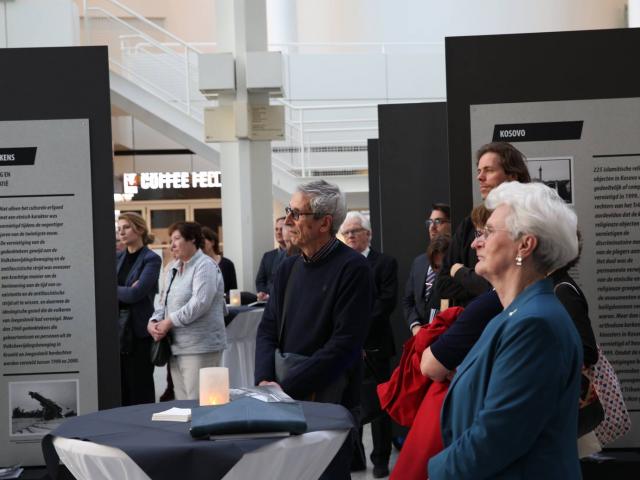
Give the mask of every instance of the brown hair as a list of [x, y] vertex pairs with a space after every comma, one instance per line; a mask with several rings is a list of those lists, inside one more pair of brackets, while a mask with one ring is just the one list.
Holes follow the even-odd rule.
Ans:
[[173, 223], [168, 229], [168, 233], [170, 237], [174, 231], [178, 230], [183, 238], [188, 241], [194, 241], [196, 248], [201, 249], [204, 245], [204, 239], [202, 233], [202, 228], [200, 224], [196, 222], [188, 221], [184, 221], [180, 222]]
[[219, 247], [219, 240], [217, 234], [210, 227], [204, 226], [206, 227], [202, 227], [202, 234], [203, 238], [212, 242], [212, 246], [213, 252], [217, 255], [221, 255]]
[[512, 175], [517, 182], [526, 183], [532, 182], [531, 180], [527, 165], [525, 156], [511, 144], [506, 142], [494, 142], [483, 145], [476, 153], [476, 165], [482, 156], [487, 153], [495, 153], [500, 159], [500, 164], [506, 175]]
[[438, 235], [431, 241], [427, 249], [427, 255], [429, 262], [433, 270], [434, 266], [433, 259], [435, 255], [439, 253], [445, 256], [450, 244], [450, 236], [446, 235]]
[[139, 214], [135, 212], [123, 212], [118, 216], [118, 220], [127, 220], [135, 232], [139, 234], [142, 238], [143, 245], [147, 245], [153, 243], [154, 239], [155, 239], [154, 235], [150, 233], [146, 222], [143, 217]]
[[450, 220], [450, 207], [448, 204], [442, 203], [433, 203], [432, 206], [432, 211], [441, 211], [445, 215], [447, 220]]
[[492, 211], [486, 208], [485, 204], [481, 204], [475, 207], [474, 207], [470, 215], [471, 220], [473, 224], [476, 228], [481, 228], [485, 226], [488, 219], [491, 215]]

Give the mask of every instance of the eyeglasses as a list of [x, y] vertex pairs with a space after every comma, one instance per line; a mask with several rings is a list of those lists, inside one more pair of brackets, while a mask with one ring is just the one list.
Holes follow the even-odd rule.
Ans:
[[352, 230], [342, 231], [341, 233], [343, 237], [348, 237], [352, 235], [354, 235], [354, 236], [366, 230], [363, 228], [357, 228]]
[[490, 235], [497, 231], [508, 231], [506, 232], [510, 231], [506, 229], [497, 229], [486, 226], [483, 228], [475, 231], [475, 237], [476, 239], [480, 239], [482, 238], [485, 242], [489, 237]]
[[438, 227], [443, 224], [449, 223], [449, 220], [442, 218], [438, 218], [434, 219], [426, 219], [425, 224], [427, 229], [431, 228], [432, 225], [436, 227]]
[[287, 216], [291, 215], [291, 217], [296, 221], [300, 219], [298, 218], [302, 215], [317, 215], [313, 212], [300, 212], [300, 211], [296, 209], [292, 209], [292, 208], [288, 206], [284, 208], [285, 212], [286, 217]]

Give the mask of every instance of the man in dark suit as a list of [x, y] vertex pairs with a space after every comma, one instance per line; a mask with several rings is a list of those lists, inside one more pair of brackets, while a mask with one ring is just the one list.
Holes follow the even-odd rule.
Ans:
[[264, 254], [261, 260], [256, 278], [256, 285], [257, 297], [259, 301], [264, 301], [268, 300], [271, 291], [274, 275], [281, 262], [286, 258], [286, 248], [282, 233], [285, 219], [285, 217], [280, 217], [276, 220], [274, 229], [275, 235], [275, 239], [279, 246], [278, 248], [269, 251]]
[[[433, 291], [433, 285], [436, 278], [436, 274], [431, 267], [426, 252], [414, 258], [402, 300], [405, 318], [411, 331], [415, 335], [422, 325], [430, 322], [431, 313], [427, 307], [429, 299]], [[439, 235], [450, 235], [451, 230], [450, 223], [450, 208], [448, 204], [437, 203], [432, 205], [432, 211], [426, 222], [430, 241]]]
[[[390, 376], [390, 359], [395, 353], [393, 335], [389, 318], [396, 305], [398, 285], [397, 274], [398, 267], [397, 262], [393, 257], [378, 252], [370, 248], [371, 229], [369, 220], [358, 212], [349, 212], [339, 231], [346, 244], [366, 257], [373, 271], [375, 289], [371, 323], [364, 347], [364, 380], [361, 395], [363, 402], [378, 402], [375, 390], [366, 387], [387, 381]], [[370, 458], [374, 466], [373, 473], [374, 479], [389, 476], [388, 464], [391, 451], [391, 442], [392, 436], [391, 421], [388, 415], [384, 414], [371, 421], [373, 448]]]

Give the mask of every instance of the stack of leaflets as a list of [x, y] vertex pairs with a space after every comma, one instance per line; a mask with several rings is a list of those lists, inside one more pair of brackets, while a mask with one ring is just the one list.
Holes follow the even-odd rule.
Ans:
[[168, 421], [183, 422], [187, 422], [191, 420], [191, 409], [187, 408], [180, 408], [174, 407], [164, 411], [157, 412], [152, 415], [152, 421]]

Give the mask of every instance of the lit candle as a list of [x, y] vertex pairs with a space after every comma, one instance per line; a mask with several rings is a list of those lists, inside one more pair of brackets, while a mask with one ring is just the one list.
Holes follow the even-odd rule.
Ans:
[[240, 290], [236, 289], [231, 289], [229, 293], [230, 300], [230, 304], [234, 306], [240, 306], [241, 304], [241, 297]]
[[201, 368], [199, 372], [199, 402], [200, 406], [225, 404], [229, 402], [229, 375], [228, 368], [224, 367], [209, 367], [205, 368]]

